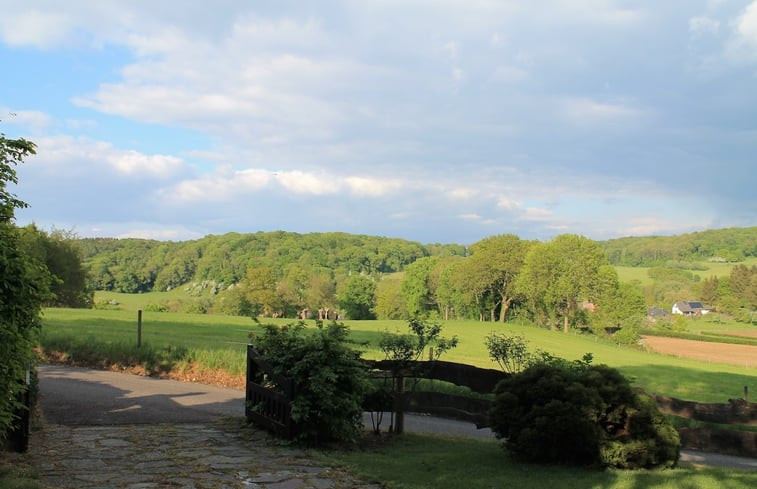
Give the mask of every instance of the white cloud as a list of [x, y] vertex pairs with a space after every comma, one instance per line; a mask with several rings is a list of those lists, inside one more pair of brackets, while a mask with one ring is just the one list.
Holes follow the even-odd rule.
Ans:
[[403, 184], [397, 179], [384, 179], [352, 176], [344, 178], [345, 184], [353, 194], [358, 196], [379, 197], [397, 191], [402, 188]]
[[33, 160], [35, 165], [40, 165], [48, 171], [55, 172], [65, 171], [69, 175], [89, 175], [94, 171], [101, 172], [109, 168], [117, 174], [131, 176], [147, 177], [165, 179], [180, 172], [184, 166], [183, 160], [175, 156], [155, 154], [150, 155], [131, 150], [115, 149], [111, 143], [81, 137], [77, 138], [63, 135], [42, 138], [37, 141], [38, 147], [37, 151], [38, 155]]
[[726, 47], [726, 55], [729, 60], [738, 64], [751, 63], [757, 61], [757, 0], [755, 0], [746, 7], [736, 19], [731, 22], [732, 31], [732, 36]]
[[50, 126], [53, 122], [51, 117], [44, 112], [31, 110], [15, 110], [5, 107], [0, 107], [0, 119], [3, 123], [21, 126], [35, 132], [42, 130]]
[[697, 34], [715, 34], [719, 32], [720, 22], [705, 16], [697, 16], [689, 19], [689, 29], [692, 33]]
[[577, 123], [593, 124], [619, 120], [629, 120], [637, 118], [643, 115], [644, 111], [624, 103], [615, 102], [615, 103], [598, 101], [590, 98], [571, 97], [563, 100], [561, 105], [563, 113], [571, 120]]
[[551, 210], [540, 208], [530, 207], [525, 209], [525, 211], [520, 218], [525, 221], [549, 221], [554, 218], [554, 214]]
[[757, 47], [757, 1], [753, 1], [750, 5], [747, 6], [741, 15], [736, 21], [735, 25], [735, 29], [738, 36], [747, 43]]
[[64, 13], [35, 10], [29, 10], [18, 12], [11, 12], [4, 8], [3, 14], [0, 18], [0, 34], [4, 42], [12, 46], [32, 46], [42, 49], [51, 48], [66, 40], [71, 26], [71, 20]]
[[513, 199], [506, 197], [500, 197], [497, 202], [497, 207], [505, 210], [512, 211], [521, 209], [520, 203]]
[[130, 175], [149, 175], [159, 177], [166, 177], [176, 173], [184, 164], [183, 160], [174, 156], [166, 155], [145, 155], [133, 150], [127, 151], [118, 151], [107, 156], [106, 160], [118, 171], [123, 174]]

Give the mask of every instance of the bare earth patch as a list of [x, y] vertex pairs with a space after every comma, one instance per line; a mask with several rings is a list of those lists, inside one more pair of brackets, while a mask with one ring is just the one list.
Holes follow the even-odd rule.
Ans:
[[732, 336], [738, 336], [752, 338], [757, 338], [757, 330], [753, 331], [728, 331], [723, 333]]
[[757, 367], [757, 346], [706, 342], [683, 339], [652, 336], [642, 336], [643, 342], [647, 349], [659, 353], [711, 362], [732, 364], [744, 367]]

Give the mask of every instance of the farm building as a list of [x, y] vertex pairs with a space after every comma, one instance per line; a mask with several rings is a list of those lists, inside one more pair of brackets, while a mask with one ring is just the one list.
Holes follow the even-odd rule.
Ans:
[[701, 302], [693, 301], [677, 301], [672, 307], [672, 314], [677, 314], [681, 315], [688, 316], [704, 315], [710, 313], [710, 308], [704, 306]]

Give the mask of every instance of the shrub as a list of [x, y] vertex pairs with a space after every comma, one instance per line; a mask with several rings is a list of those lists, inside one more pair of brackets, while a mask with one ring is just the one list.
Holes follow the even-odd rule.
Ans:
[[500, 367], [506, 373], [515, 373], [521, 371], [533, 362], [534, 356], [528, 350], [528, 342], [523, 336], [492, 333], [485, 338], [485, 344], [490, 356]]
[[633, 390], [628, 381], [616, 370], [603, 365], [593, 366], [585, 362], [552, 362], [535, 365], [500, 382], [495, 390], [496, 397], [489, 415], [492, 428], [498, 438], [506, 440], [505, 448], [516, 458], [526, 462], [608, 466], [627, 468], [643, 468], [659, 466], [673, 466], [677, 462], [680, 444], [677, 434], [672, 426], [659, 412], [654, 402]]
[[617, 343], [623, 345], [636, 345], [640, 339], [637, 329], [631, 326], [627, 326], [620, 329], [612, 335], [612, 339]]
[[262, 336], [252, 338], [252, 343], [276, 372], [293, 380], [296, 394], [292, 404], [292, 419], [298, 426], [297, 439], [308, 444], [317, 444], [334, 441], [354, 441], [362, 430], [362, 402], [370, 387], [367, 368], [360, 359], [361, 353], [348, 346], [348, 329], [344, 324], [333, 322], [324, 327], [319, 321], [316, 331], [307, 331], [302, 321], [281, 327], [266, 325]]
[[168, 308], [166, 305], [153, 303], [149, 303], [144, 306], [144, 311], [147, 312], [168, 312]]

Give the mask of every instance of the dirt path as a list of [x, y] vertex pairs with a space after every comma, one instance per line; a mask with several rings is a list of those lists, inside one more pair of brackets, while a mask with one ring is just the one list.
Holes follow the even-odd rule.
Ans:
[[757, 346], [708, 342], [655, 336], [642, 336], [643, 342], [648, 349], [659, 353], [700, 360], [710, 362], [731, 364], [750, 368], [757, 367]]

